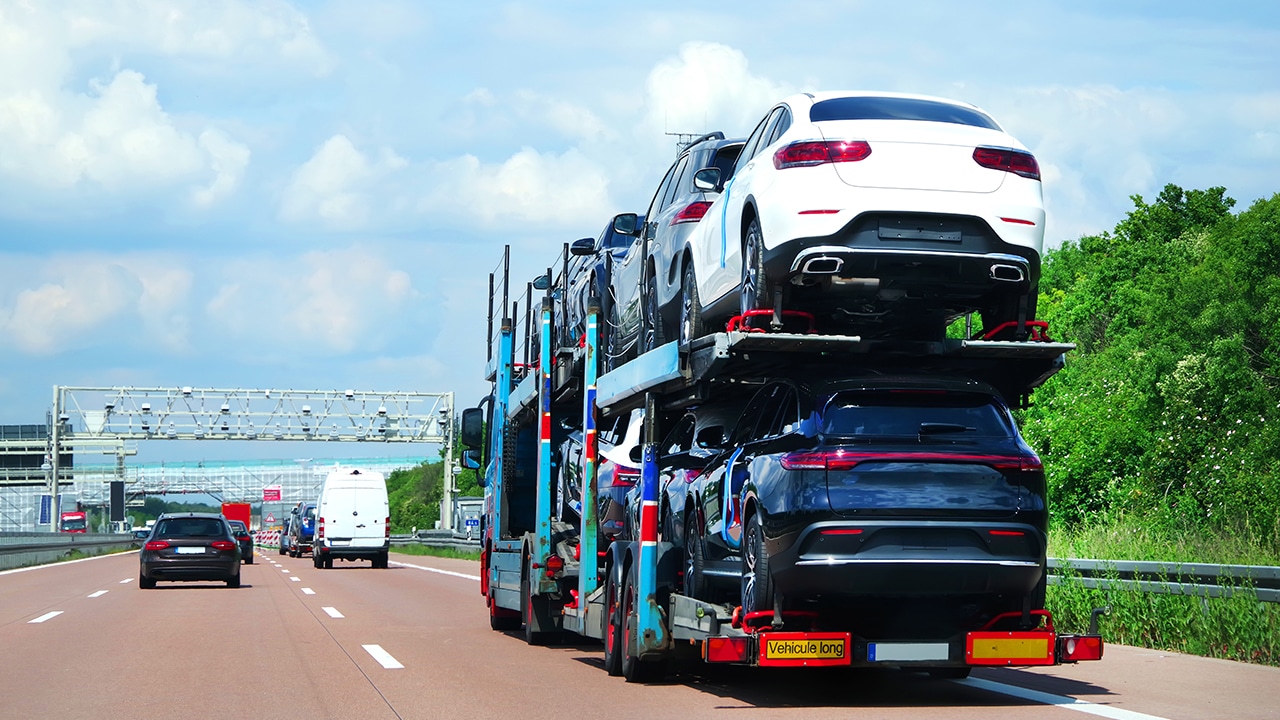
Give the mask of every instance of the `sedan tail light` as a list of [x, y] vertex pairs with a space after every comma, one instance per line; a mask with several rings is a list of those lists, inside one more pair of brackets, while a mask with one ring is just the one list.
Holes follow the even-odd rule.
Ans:
[[640, 469], [635, 469], [625, 468], [618, 466], [615, 472], [613, 482], [613, 486], [632, 486], [636, 484], [640, 477]]
[[1034, 156], [1026, 152], [1007, 148], [987, 147], [979, 147], [974, 150], [973, 157], [976, 162], [983, 167], [1012, 173], [1024, 177], [1035, 180], [1041, 180], [1038, 164]]
[[215, 549], [224, 551], [228, 550], [232, 550], [236, 548], [237, 544], [231, 541], [219, 540], [211, 543], [211, 547]]
[[148, 551], [157, 551], [169, 548], [171, 544], [163, 540], [152, 540], [154, 541], [149, 541], [144, 545], [144, 549]]
[[775, 152], [773, 160], [775, 168], [779, 169], [814, 166], [828, 163], [855, 162], [863, 160], [871, 154], [871, 148], [866, 141], [828, 141], [801, 141], [789, 144]]
[[711, 203], [704, 201], [699, 201], [690, 204], [678, 212], [672, 219], [669, 224], [673, 226], [678, 224], [699, 222], [704, 216]]

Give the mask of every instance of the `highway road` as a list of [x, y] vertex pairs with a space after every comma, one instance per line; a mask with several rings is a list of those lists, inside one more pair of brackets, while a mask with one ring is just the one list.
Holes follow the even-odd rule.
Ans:
[[135, 553], [0, 573], [0, 718], [325, 718], [601, 718], [805, 718], [1011, 718], [1072, 720], [1090, 715], [1124, 720], [1280, 718], [1280, 669], [1110, 645], [1102, 662], [1033, 670], [979, 669], [966, 681], [947, 681], [899, 671], [788, 671], [698, 666], [651, 687], [632, 685], [603, 673], [599, 644], [587, 643], [531, 648], [518, 636], [490, 631], [473, 562], [395, 555], [390, 570], [372, 570], [367, 562], [338, 564], [333, 570], [315, 570], [308, 559], [292, 559], [269, 551], [243, 570], [243, 588], [230, 590], [220, 583], [161, 583], [157, 590], [139, 590]]

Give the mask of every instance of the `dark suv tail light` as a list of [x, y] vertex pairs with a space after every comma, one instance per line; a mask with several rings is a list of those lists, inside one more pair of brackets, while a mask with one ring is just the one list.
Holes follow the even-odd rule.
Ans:
[[872, 153], [868, 143], [864, 141], [801, 141], [787, 145], [775, 152], [773, 160], [776, 169], [813, 166], [829, 163], [862, 161]]
[[154, 541], [149, 541], [144, 545], [144, 549], [148, 551], [157, 551], [169, 548], [171, 544], [163, 540], [152, 540]]
[[958, 454], [934, 452], [894, 452], [888, 453], [852, 452], [841, 450], [789, 452], [780, 458], [780, 463], [785, 470], [819, 470], [846, 471], [863, 462], [944, 462], [984, 464], [1002, 470], [1041, 471], [1043, 467], [1038, 457], [1033, 454], [1021, 455]]
[[704, 201], [699, 201], [690, 204], [684, 208], [673, 217], [669, 224], [673, 226], [678, 224], [699, 222], [704, 216], [711, 203]]
[[987, 168], [1009, 172], [1024, 177], [1035, 180], [1041, 180], [1038, 164], [1034, 156], [1026, 152], [1007, 148], [979, 147], [974, 150], [973, 157], [978, 164]]

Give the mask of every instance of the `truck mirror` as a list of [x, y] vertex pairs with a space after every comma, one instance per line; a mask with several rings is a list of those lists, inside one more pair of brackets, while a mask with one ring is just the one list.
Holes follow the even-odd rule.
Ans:
[[462, 452], [461, 462], [463, 467], [470, 470], [479, 470], [479, 451], [474, 449], [467, 449]]
[[479, 408], [468, 408], [463, 410], [461, 417], [461, 441], [464, 446], [471, 449], [477, 449], [483, 444], [484, 436], [484, 420], [483, 411]]

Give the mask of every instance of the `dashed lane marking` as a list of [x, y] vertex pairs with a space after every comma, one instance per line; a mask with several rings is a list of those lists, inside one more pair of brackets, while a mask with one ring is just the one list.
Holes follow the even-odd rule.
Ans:
[[119, 581], [118, 585], [119, 584], [127, 584], [132, 582], [135, 580], [132, 578], [126, 578], [126, 579]]
[[302, 588], [301, 587], [302, 592], [307, 595], [314, 595], [316, 594], [314, 590], [310, 588], [306, 587]]
[[292, 576], [288, 579], [295, 582], [300, 582], [300, 578], [296, 576]]
[[43, 623], [63, 613], [63, 611], [51, 611], [41, 616], [29, 621], [28, 624], [36, 624]]
[[89, 598], [96, 598], [106, 594], [109, 591], [105, 590], [99, 590], [87, 596]]
[[282, 569], [282, 573], [289, 573], [291, 572], [287, 569]]
[[405, 667], [379, 645], [374, 644], [372, 645], [361, 645], [380, 665], [386, 669], [401, 669]]
[[345, 616], [335, 608], [326, 606], [321, 608], [324, 612], [328, 614], [331, 618], [344, 618]]
[[1065, 696], [1060, 696], [997, 682], [976, 678], [953, 681], [960, 684], [1023, 699], [1116, 720], [1166, 720], [1161, 717], [1119, 708], [1114, 706], [1097, 704]]
[[391, 560], [390, 564], [417, 569], [430, 572], [474, 580], [478, 582], [481, 578], [477, 575], [473, 575], [423, 566]]

